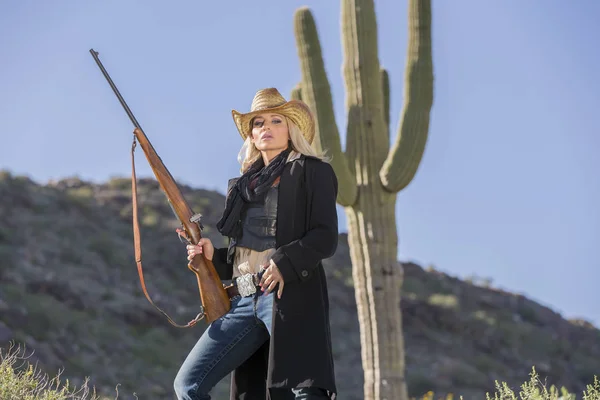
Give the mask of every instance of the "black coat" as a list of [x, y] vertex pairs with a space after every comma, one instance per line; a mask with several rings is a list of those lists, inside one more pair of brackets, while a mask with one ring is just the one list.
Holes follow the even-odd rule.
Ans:
[[[271, 339], [249, 359], [232, 373], [231, 399], [242, 399], [246, 400], [267, 399], [266, 388], [283, 388], [318, 387], [328, 390], [334, 400], [336, 390], [330, 330], [328, 292], [322, 260], [335, 254], [338, 241], [338, 220], [336, 206], [338, 183], [332, 167], [327, 163], [309, 156], [302, 157], [287, 163], [282, 173], [279, 188], [277, 215], [276, 251], [272, 258], [281, 272], [285, 283], [281, 300], [274, 297]], [[227, 248], [220, 248], [215, 251], [213, 262], [222, 280], [232, 279], [233, 266], [226, 262]], [[238, 178], [229, 181], [230, 188]]]

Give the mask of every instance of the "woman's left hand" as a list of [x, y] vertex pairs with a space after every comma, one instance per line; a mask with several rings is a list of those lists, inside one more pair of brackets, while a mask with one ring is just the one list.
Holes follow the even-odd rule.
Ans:
[[264, 265], [265, 271], [260, 281], [260, 285], [265, 294], [269, 293], [274, 289], [277, 284], [279, 284], [279, 286], [277, 294], [278, 298], [281, 298], [284, 286], [284, 281], [282, 276], [278, 268], [275, 263], [271, 260], [269, 264]]

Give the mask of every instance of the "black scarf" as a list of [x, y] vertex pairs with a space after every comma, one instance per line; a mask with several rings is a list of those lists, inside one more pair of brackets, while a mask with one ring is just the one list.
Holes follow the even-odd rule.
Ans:
[[265, 167], [261, 156], [238, 180], [232, 188], [227, 200], [224, 212], [216, 227], [223, 236], [237, 238], [241, 232], [241, 214], [245, 204], [263, 201], [266, 194], [274, 182], [282, 173], [290, 151], [289, 148], [279, 154]]

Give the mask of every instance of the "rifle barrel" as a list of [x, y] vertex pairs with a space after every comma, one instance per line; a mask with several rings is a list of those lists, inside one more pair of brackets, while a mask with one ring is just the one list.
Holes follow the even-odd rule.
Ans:
[[92, 55], [99, 67], [101, 71], [116, 95], [127, 114], [132, 122], [134, 126], [142, 130], [141, 126], [138, 122], [117, 88], [113, 81], [101, 62], [98, 57], [98, 52], [91, 48], [89, 51]]

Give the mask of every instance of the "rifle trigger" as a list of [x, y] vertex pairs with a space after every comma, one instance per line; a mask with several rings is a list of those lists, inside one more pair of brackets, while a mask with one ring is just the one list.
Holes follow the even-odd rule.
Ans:
[[187, 234], [183, 228], [183, 226], [182, 225], [182, 229], [177, 229], [176, 231], [178, 235], [179, 240], [184, 244], [190, 244], [191, 242], [191, 241], [187, 235]]
[[202, 214], [199, 213], [194, 215], [190, 218], [190, 222], [198, 224], [201, 230], [205, 229], [204, 228], [203, 224], [201, 222]]

